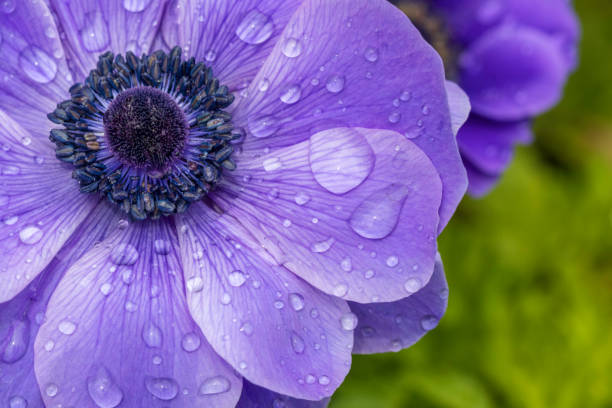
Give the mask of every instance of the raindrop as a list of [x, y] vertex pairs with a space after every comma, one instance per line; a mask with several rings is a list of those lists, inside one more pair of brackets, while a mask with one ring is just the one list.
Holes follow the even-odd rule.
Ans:
[[258, 87], [259, 91], [264, 92], [265, 92], [269, 89], [270, 83], [268, 79], [264, 78], [259, 82]]
[[58, 326], [59, 331], [63, 334], [67, 335], [71, 335], [75, 332], [76, 328], [76, 324], [68, 320], [63, 320], [65, 321], [60, 322]]
[[274, 307], [279, 310], [284, 308], [284, 302], [283, 302], [279, 300], [274, 302]]
[[410, 278], [405, 282], [404, 287], [406, 291], [410, 293], [414, 293], [420, 290], [422, 286], [422, 285], [421, 281], [417, 278]]
[[110, 37], [108, 29], [108, 25], [100, 11], [93, 11], [85, 14], [85, 27], [80, 32], [80, 38], [85, 49], [91, 52], [103, 51], [108, 45], [110, 41]]
[[323, 376], [320, 377], [318, 381], [320, 385], [328, 385], [330, 384], [330, 380], [328, 376], [323, 375]]
[[278, 125], [277, 120], [270, 116], [265, 116], [258, 119], [249, 122], [248, 127], [253, 136], [259, 138], [263, 138], [268, 137], [276, 133], [278, 129]]
[[348, 272], [350, 272], [352, 269], [352, 262], [350, 258], [347, 257], [343, 259], [340, 264], [343, 271]]
[[335, 241], [335, 239], [333, 238], [326, 239], [328, 240], [317, 242], [312, 244], [310, 248], [312, 252], [317, 253], [323, 253], [328, 251], [331, 247]]
[[296, 354], [301, 354], [304, 352], [305, 348], [305, 344], [303, 339], [294, 331], [292, 331], [291, 336], [290, 336], [292, 348]]
[[292, 85], [285, 90], [280, 97], [280, 99], [283, 103], [288, 104], [293, 104], [299, 101], [299, 100], [301, 96], [301, 88], [297, 85]]
[[227, 305], [231, 303], [232, 298], [231, 297], [228, 293], [224, 293], [221, 298], [221, 302], [223, 305]]
[[41, 240], [43, 236], [43, 232], [37, 227], [33, 226], [29, 226], [22, 229], [19, 233], [19, 238], [24, 244], [31, 245], [35, 244]]
[[299, 192], [295, 195], [294, 200], [298, 205], [303, 205], [309, 202], [310, 200], [310, 196], [303, 192]]
[[353, 313], [347, 313], [342, 316], [341, 315], [340, 321], [342, 329], [346, 331], [352, 331], [356, 328], [358, 323], [358, 319], [356, 315]]
[[398, 222], [407, 192], [406, 187], [395, 185], [391, 185], [383, 189], [374, 192], [361, 203], [354, 211], [349, 220], [349, 224], [355, 233], [365, 238], [372, 239], [382, 239], [389, 235], [394, 229]]
[[448, 288], [444, 288], [439, 292], [439, 296], [441, 300], [447, 300], [449, 296], [449, 292]]
[[156, 253], [162, 255], [166, 255], [170, 253], [171, 249], [171, 245], [169, 241], [162, 239], [158, 239], [154, 241], [154, 249]]
[[340, 75], [334, 75], [330, 77], [329, 77], [326, 83], [326, 88], [329, 92], [333, 93], [337, 93], [341, 92], [344, 88], [345, 84], [345, 77]]
[[112, 284], [108, 283], [105, 283], [100, 286], [100, 292], [105, 296], [107, 296], [112, 292], [113, 288]]
[[16, 8], [16, 1], [14, 0], [3, 0], [0, 4], [0, 9], [3, 13], [8, 14], [12, 13]]
[[214, 62], [217, 56], [217, 55], [216, 51], [213, 50], [209, 50], [205, 55], [205, 57], [204, 57], [207, 62]]
[[240, 327], [239, 331], [248, 336], [251, 336], [254, 330], [252, 325], [250, 322], [246, 322]]
[[372, 62], [372, 63], [377, 61], [378, 59], [378, 53], [377, 49], [370, 47], [368, 47], [365, 51], [364, 56], [367, 61]]
[[389, 256], [386, 261], [386, 265], [389, 267], [393, 267], [397, 266], [399, 262], [399, 258], [397, 256], [391, 255], [393, 256]]
[[375, 276], [375, 272], [373, 270], [369, 269], [364, 272], [364, 276], [366, 279], [370, 279], [374, 277]]
[[282, 52], [285, 56], [289, 58], [293, 58], [297, 57], [301, 54], [302, 50], [302, 44], [298, 39], [294, 38], [287, 38], [284, 43], [282, 48]]
[[29, 326], [29, 322], [26, 320], [12, 320], [8, 333], [3, 341], [4, 348], [1, 353], [1, 360], [6, 363], [12, 364], [22, 358], [27, 350], [29, 342], [30, 331]]
[[261, 44], [270, 38], [274, 30], [274, 26], [269, 16], [262, 13], [255, 9], [253, 9], [246, 15], [236, 29], [236, 35], [243, 41], [252, 45]]
[[145, 385], [148, 391], [154, 396], [162, 400], [167, 401], [174, 399], [177, 396], [179, 387], [175, 380], [170, 378], [157, 378], [147, 377], [145, 380]]
[[227, 392], [231, 389], [231, 383], [226, 377], [222, 376], [216, 376], [205, 379], [199, 388], [199, 395], [215, 395]]
[[87, 386], [89, 395], [99, 408], [115, 408], [120, 404], [123, 398], [123, 394], [121, 390], [114, 382], [110, 374], [105, 367], [101, 367], [95, 374], [87, 379]]
[[27, 408], [28, 404], [26, 400], [23, 397], [19, 396], [13, 396], [9, 401], [9, 408]]
[[412, 97], [412, 93], [410, 91], [406, 91], [406, 90], [401, 93], [400, 98], [401, 101], [405, 102], [409, 101]]
[[242, 286], [245, 282], [246, 281], [246, 277], [243, 272], [236, 270], [238, 271], [234, 271], [228, 275], [228, 280], [230, 285], [234, 287], [238, 287]]
[[151, 0], [124, 0], [123, 5], [126, 10], [130, 12], [140, 12], [144, 10], [149, 4]]
[[56, 396], [59, 390], [57, 385], [53, 384], [50, 384], [45, 388], [45, 392], [47, 396], [52, 397]]
[[289, 302], [294, 311], [299, 311], [303, 310], [304, 306], [304, 298], [301, 294], [295, 293], [290, 293], [288, 297], [289, 298]]
[[342, 284], [338, 284], [338, 285], [334, 287], [333, 292], [334, 296], [339, 297], [343, 297], [347, 294], [348, 290], [348, 285], [347, 285], [343, 283]]
[[388, 121], [393, 124], [394, 124], [399, 122], [401, 118], [401, 114], [398, 112], [392, 112], [388, 117]]
[[423, 330], [428, 331], [432, 330], [433, 329], [438, 325], [439, 321], [439, 320], [436, 316], [430, 315], [426, 315], [421, 319], [420, 323]]
[[199, 336], [195, 333], [191, 332], [185, 335], [182, 339], [181, 344], [183, 349], [188, 352], [193, 352], [199, 349], [199, 348], [201, 344], [201, 340]]
[[160, 329], [155, 325], [152, 322], [143, 327], [142, 334], [142, 338], [145, 343], [148, 347], [153, 348], [161, 347], [162, 343], [162, 333]]
[[113, 248], [111, 252], [110, 257], [112, 262], [118, 265], [131, 265], [135, 264], [139, 256], [139, 254], [135, 247], [129, 244], [121, 244]]
[[278, 169], [282, 167], [282, 163], [279, 157], [274, 157], [264, 160], [263, 163], [264, 170], [268, 171], [268, 172], [277, 170]]

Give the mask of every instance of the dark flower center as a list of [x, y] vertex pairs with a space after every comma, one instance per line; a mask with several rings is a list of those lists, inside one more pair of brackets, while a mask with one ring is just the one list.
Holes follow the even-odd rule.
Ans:
[[209, 67], [193, 58], [183, 61], [181, 48], [175, 46], [170, 53], [160, 51], [138, 57], [129, 51], [124, 55], [115, 55], [110, 52], [101, 55], [97, 64], [83, 83], [74, 84], [70, 89], [71, 99], [60, 102], [48, 118], [62, 127], [51, 130], [50, 140], [56, 145], [56, 158], [74, 166], [73, 177], [78, 181], [81, 192], [101, 194], [135, 219], [157, 218], [185, 211], [191, 203], [203, 198], [219, 183], [223, 170], [233, 170], [235, 165], [231, 158], [234, 142], [242, 136], [233, 130], [230, 114], [223, 110], [235, 100], [227, 87], [220, 85]]
[[149, 168], [163, 170], [168, 166], [180, 155], [185, 144], [188, 132], [188, 126], [184, 113], [174, 100], [166, 93], [158, 89], [150, 87], [137, 87], [122, 92], [112, 101], [103, 117], [104, 129], [112, 151], [125, 163], [137, 168]]
[[407, 15], [424, 38], [438, 53], [442, 58], [448, 78], [454, 78], [456, 71], [456, 62], [457, 50], [455, 44], [452, 44], [450, 36], [445, 23], [442, 17], [431, 10], [431, 7], [421, 0], [394, 0], [393, 2]]

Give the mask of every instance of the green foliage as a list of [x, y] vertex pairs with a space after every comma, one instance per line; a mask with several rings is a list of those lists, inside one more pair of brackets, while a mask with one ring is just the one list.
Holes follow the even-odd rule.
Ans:
[[412, 348], [396, 354], [355, 357], [351, 373], [332, 401], [331, 408], [489, 408], [520, 407], [537, 408], [612, 407], [612, 115], [612, 56], [609, 45], [612, 34], [612, 6], [608, 0], [585, 0], [576, 2], [583, 24], [582, 60], [579, 71], [573, 76], [561, 105], [536, 123], [536, 144], [518, 150], [516, 159], [498, 188], [484, 200], [466, 199], [439, 241], [451, 290], [449, 309], [440, 326]]

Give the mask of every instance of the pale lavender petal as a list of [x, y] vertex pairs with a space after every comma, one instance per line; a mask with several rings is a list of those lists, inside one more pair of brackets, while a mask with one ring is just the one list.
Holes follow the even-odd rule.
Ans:
[[0, 108], [10, 115], [34, 137], [47, 139], [51, 124], [46, 117], [47, 113], [54, 111], [56, 103], [68, 97], [68, 88], [73, 81], [65, 59], [64, 52], [55, 23], [46, 2], [42, 1], [28, 1], [8, 0], [2, 2], [0, 8], [0, 89]]
[[222, 189], [213, 195], [218, 205], [241, 221], [271, 254], [277, 264], [281, 264], [314, 286], [329, 294], [349, 300], [365, 303], [399, 300], [415, 290], [404, 285], [417, 279], [423, 285], [429, 280], [434, 268], [438, 219], [442, 188], [438, 173], [425, 153], [402, 135], [391, 131], [354, 128], [338, 128], [312, 134], [310, 140], [277, 150], [259, 157], [237, 156], [238, 169], [227, 176]]
[[176, 45], [184, 47], [185, 52], [212, 67], [215, 75], [235, 92], [248, 86], [269, 55], [290, 18], [304, 0], [174, 0], [169, 4], [163, 24], [163, 38], [167, 47], [171, 48]]
[[300, 400], [276, 393], [267, 389], [255, 385], [245, 380], [243, 383], [243, 388], [241, 397], [236, 408], [326, 408], [329, 402], [329, 399], [324, 399], [320, 401], [316, 401]]
[[35, 138], [0, 110], [0, 143], [3, 147], [0, 151], [0, 278], [4, 282], [0, 286], [0, 303], [9, 300], [30, 283], [45, 267], [53, 258], [78, 226], [87, 216], [96, 205], [100, 198], [79, 193], [72, 180], [70, 171], [63, 167], [43, 140]]
[[[44, 406], [34, 372], [34, 351], [33, 344], [40, 326], [44, 322], [47, 303], [61, 278], [68, 267], [107, 235], [108, 231], [117, 227], [119, 219], [111, 206], [99, 205], [79, 227], [57, 256], [37, 278], [25, 289], [10, 301], [0, 305], [0, 404], [8, 404], [8, 408], [30, 407], [34, 408]], [[46, 343], [45, 350], [54, 348], [54, 343]]]
[[471, 106], [468, 96], [457, 84], [451, 81], [446, 81], [446, 87], [448, 102], [450, 110], [453, 133], [456, 135], [467, 120], [470, 114]]
[[107, 407], [139, 408], [144, 407], [192, 407], [196, 406], [235, 407], [241, 391], [241, 379], [215, 354], [190, 316], [185, 301], [180, 262], [176, 253], [176, 237], [173, 225], [165, 220], [152, 223], [136, 223], [121, 230], [94, 248], [70, 268], [52, 296], [46, 314], [46, 321], [41, 327], [35, 342], [35, 371], [44, 401], [48, 406]]
[[245, 151], [263, 151], [296, 144], [306, 140], [316, 131], [345, 126], [394, 130], [410, 139], [429, 157], [440, 174], [443, 185], [443, 197], [440, 212], [440, 230], [445, 226], [466, 189], [466, 179], [450, 125], [450, 115], [446, 96], [443, 67], [438, 55], [422, 38], [403, 13], [385, 0], [341, 0], [337, 1], [309, 0], [295, 13], [271, 54], [248, 89], [244, 100], [239, 100], [234, 112], [235, 125], [245, 128], [247, 135], [243, 147]]
[[359, 323], [355, 333], [355, 344], [353, 352], [357, 354], [366, 354], [396, 351], [412, 346], [429, 331], [437, 326], [447, 307], [448, 293], [448, 286], [445, 279], [442, 261], [438, 256], [434, 273], [427, 285], [408, 297], [398, 301], [389, 303], [364, 304], [350, 303], [351, 309], [359, 319]]
[[246, 230], [241, 221], [227, 214], [219, 215], [199, 202], [184, 215], [177, 218], [189, 307], [192, 315], [215, 350], [244, 377], [256, 384], [282, 394], [302, 399], [318, 400], [331, 395], [343, 380], [350, 368], [354, 324], [349, 324], [354, 319], [345, 301], [326, 295], [312, 287], [275, 262], [251, 234], [256, 232]]
[[68, 56], [73, 65], [73, 70], [79, 81], [83, 80], [90, 70], [95, 68], [99, 55], [109, 50], [113, 52], [123, 54], [127, 51], [131, 51], [138, 55], [144, 52], [148, 52], [155, 36], [160, 28], [166, 0], [73, 0], [69, 1], [59, 0], [49, 0], [51, 7], [57, 16], [58, 24], [65, 35], [64, 44]]

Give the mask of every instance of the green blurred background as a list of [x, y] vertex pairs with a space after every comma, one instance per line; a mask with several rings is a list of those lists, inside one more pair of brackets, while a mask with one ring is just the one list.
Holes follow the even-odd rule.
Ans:
[[608, 0], [577, 0], [576, 5], [582, 21], [581, 65], [568, 84], [563, 102], [551, 112], [537, 120], [535, 145], [518, 149], [515, 161], [498, 187], [485, 199], [464, 201], [439, 241], [451, 292], [447, 314], [438, 327], [413, 347], [398, 353], [355, 357], [351, 373], [332, 400], [330, 408], [453, 408], [518, 407], [539, 408], [612, 407], [612, 2]]

